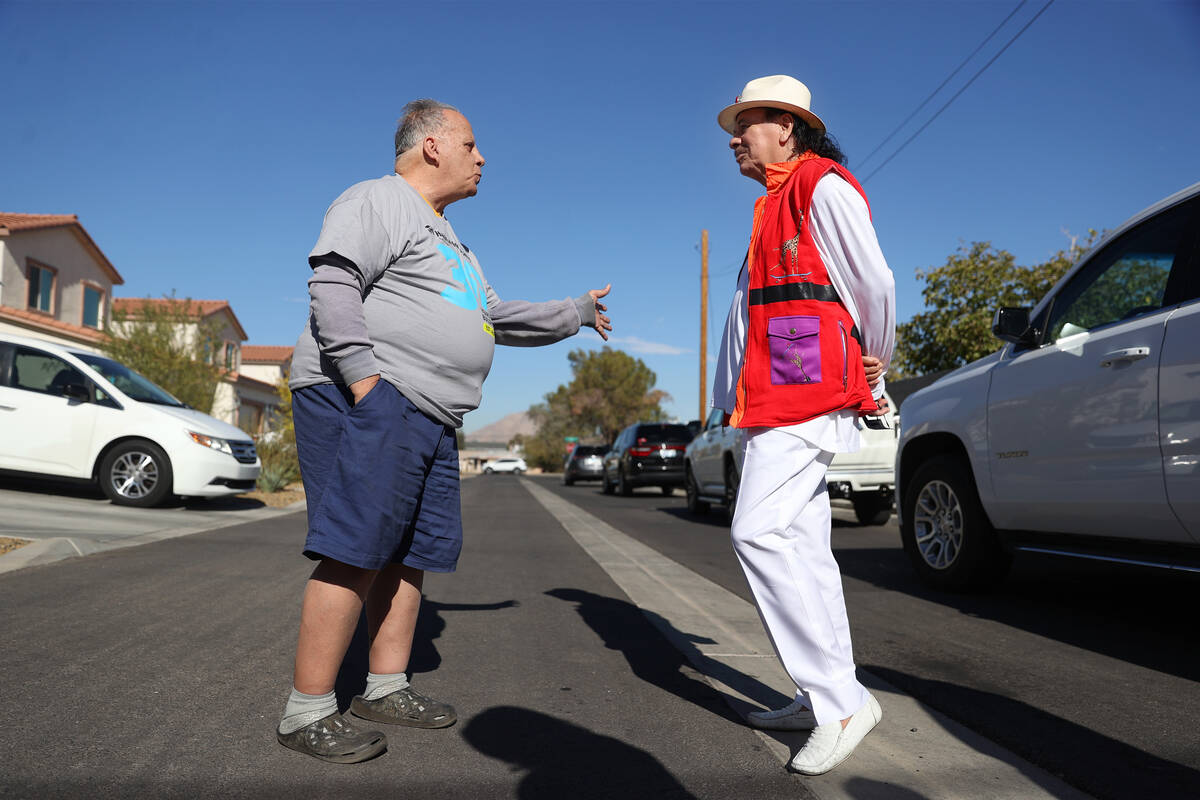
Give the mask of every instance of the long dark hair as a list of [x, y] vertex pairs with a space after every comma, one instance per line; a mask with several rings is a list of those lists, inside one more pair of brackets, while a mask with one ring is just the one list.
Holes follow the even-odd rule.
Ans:
[[845, 167], [847, 159], [834, 138], [825, 131], [818, 130], [809, 125], [795, 114], [778, 109], [767, 108], [767, 120], [774, 121], [785, 115], [791, 118], [793, 122], [793, 129], [792, 140], [795, 157], [807, 151], [811, 151], [820, 157], [827, 158]]

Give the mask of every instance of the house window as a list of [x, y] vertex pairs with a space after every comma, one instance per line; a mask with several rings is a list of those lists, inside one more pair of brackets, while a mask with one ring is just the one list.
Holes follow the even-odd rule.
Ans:
[[101, 308], [104, 294], [101, 289], [85, 284], [83, 298], [83, 317], [82, 324], [89, 327], [98, 328], [102, 327], [101, 322]]
[[37, 265], [31, 262], [28, 266], [28, 308], [52, 314], [52, 303], [55, 273], [52, 269]]
[[235, 360], [235, 345], [226, 342], [225, 357], [225, 367], [232, 370], [234, 368]]

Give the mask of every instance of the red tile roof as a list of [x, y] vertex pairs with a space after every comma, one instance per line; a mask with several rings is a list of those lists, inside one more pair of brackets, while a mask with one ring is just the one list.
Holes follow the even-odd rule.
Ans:
[[124, 280], [79, 222], [75, 214], [65, 215], [32, 214], [0, 212], [0, 238], [25, 231], [59, 227], [68, 227], [84, 247], [97, 261], [110, 280], [115, 285], [123, 284]]
[[28, 230], [78, 224], [78, 219], [76, 215], [25, 214], [0, 212], [0, 227], [7, 228], [11, 230]]
[[0, 306], [0, 319], [7, 319], [31, 329], [66, 337], [79, 341], [96, 344], [101, 343], [106, 339], [106, 334], [98, 329], [68, 323], [54, 318], [44, 313], [4, 306]]
[[223, 311], [227, 312], [234, 325], [235, 329], [243, 340], [248, 337], [227, 300], [192, 300], [181, 298], [113, 298], [113, 313], [119, 312], [134, 315], [148, 304], [181, 307], [190, 306], [193, 317], [199, 318], [208, 317]]
[[240, 349], [242, 363], [259, 362], [281, 364], [289, 360], [292, 356], [294, 348], [290, 346], [243, 345]]

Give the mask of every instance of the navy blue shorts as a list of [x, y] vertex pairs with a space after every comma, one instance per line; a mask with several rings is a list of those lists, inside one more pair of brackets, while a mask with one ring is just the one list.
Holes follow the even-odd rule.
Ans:
[[329, 558], [361, 568], [378, 569], [395, 562], [432, 572], [454, 572], [462, 544], [460, 489], [457, 443], [454, 429], [427, 417], [386, 380], [380, 380], [358, 405], [353, 405], [351, 393], [342, 385], [322, 384], [297, 389], [293, 394], [293, 413], [301, 473], [307, 499], [308, 531], [304, 552], [311, 559]]

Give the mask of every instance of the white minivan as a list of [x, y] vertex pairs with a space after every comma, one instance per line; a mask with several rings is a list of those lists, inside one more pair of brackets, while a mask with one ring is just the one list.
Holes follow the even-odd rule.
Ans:
[[146, 507], [159, 504], [173, 496], [213, 497], [240, 493], [253, 489], [261, 467], [253, 440], [240, 429], [187, 406], [156, 385], [122, 364], [103, 356], [41, 340], [0, 334], [0, 469], [96, 482], [114, 504]]

